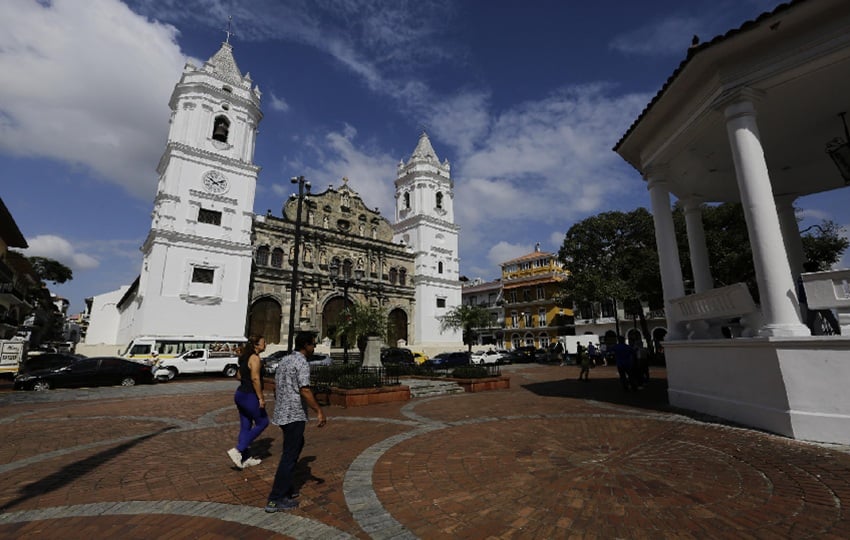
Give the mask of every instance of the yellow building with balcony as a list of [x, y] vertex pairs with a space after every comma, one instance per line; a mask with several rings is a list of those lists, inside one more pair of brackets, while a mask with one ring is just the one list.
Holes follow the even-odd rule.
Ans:
[[557, 259], [555, 254], [541, 251], [538, 243], [532, 253], [501, 263], [501, 269], [505, 327], [504, 334], [505, 346], [510, 349], [522, 347], [532, 347], [546, 349], [556, 343], [558, 336], [574, 333], [572, 309], [558, 307], [556, 299], [561, 289], [559, 284], [569, 278], [569, 273]]

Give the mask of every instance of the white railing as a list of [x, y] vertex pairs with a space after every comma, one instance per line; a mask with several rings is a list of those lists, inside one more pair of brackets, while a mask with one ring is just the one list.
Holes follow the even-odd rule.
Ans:
[[836, 309], [842, 336], [850, 335], [850, 269], [837, 270], [800, 274], [806, 295], [808, 309], [819, 310], [825, 310]]
[[760, 311], [752, 298], [747, 287], [743, 282], [670, 300], [670, 308], [675, 320], [684, 323], [687, 330], [686, 334], [688, 339], [707, 339], [723, 337], [721, 327], [731, 319], [740, 317], [741, 336], [748, 337], [756, 335], [763, 322]]

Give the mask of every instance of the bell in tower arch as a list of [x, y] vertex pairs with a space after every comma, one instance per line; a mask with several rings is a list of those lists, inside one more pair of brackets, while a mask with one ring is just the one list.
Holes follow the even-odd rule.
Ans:
[[212, 137], [213, 140], [215, 140], [226, 143], [228, 139], [229, 129], [229, 121], [225, 116], [220, 116], [215, 119]]

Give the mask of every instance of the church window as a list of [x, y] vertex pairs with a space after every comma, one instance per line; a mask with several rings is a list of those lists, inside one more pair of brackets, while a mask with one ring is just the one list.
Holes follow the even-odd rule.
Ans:
[[396, 284], [398, 276], [398, 272], [396, 268], [391, 268], [389, 272], [389, 282], [394, 285]]
[[410, 196], [409, 192], [405, 192], [404, 195], [404, 205], [405, 209], [410, 209]]
[[258, 248], [256, 255], [256, 263], [261, 266], [265, 266], [268, 265], [269, 259], [269, 246], [262, 246]]
[[442, 274], [443, 272], [443, 262], [441, 261], [439, 262], [438, 263], [438, 273]]
[[526, 288], [524, 289], [523, 290], [523, 302], [527, 302], [531, 301], [531, 290], [527, 288]]
[[230, 122], [225, 116], [222, 115], [215, 118], [213, 129], [212, 139], [222, 142], [227, 143], [228, 139], [229, 132]]
[[400, 269], [399, 272], [399, 284], [403, 286], [406, 285], [406, 270], [404, 269]]
[[344, 259], [342, 270], [344, 278], [349, 279], [352, 277], [352, 272], [353, 264], [350, 259]]
[[220, 211], [216, 211], [203, 208], [199, 209], [198, 218], [198, 223], [205, 223], [218, 226], [221, 225], [221, 220], [222, 214]]
[[436, 304], [437, 308], [445, 308], [446, 306], [446, 299], [444, 298], [437, 298], [436, 300]]
[[439, 191], [436, 195], [436, 208], [438, 209], [442, 209], [443, 205], [443, 194]]
[[192, 283], [199, 283], [212, 284], [214, 280], [214, 269], [208, 268], [204, 268], [194, 267], [192, 275]]
[[277, 268], [281, 268], [283, 263], [283, 259], [284, 253], [281, 248], [275, 248], [272, 253], [271, 262], [271, 266]]

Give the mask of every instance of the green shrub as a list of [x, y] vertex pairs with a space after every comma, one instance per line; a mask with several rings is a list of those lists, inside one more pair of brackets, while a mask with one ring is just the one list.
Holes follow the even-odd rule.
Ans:
[[347, 389], [373, 388], [382, 386], [381, 377], [373, 373], [363, 372], [358, 372], [356, 373], [347, 373], [340, 376], [337, 383], [340, 388]]
[[458, 367], [453, 371], [451, 376], [454, 378], [484, 378], [490, 376], [486, 368], [479, 366], [468, 365], [470, 366], [462, 366]]

